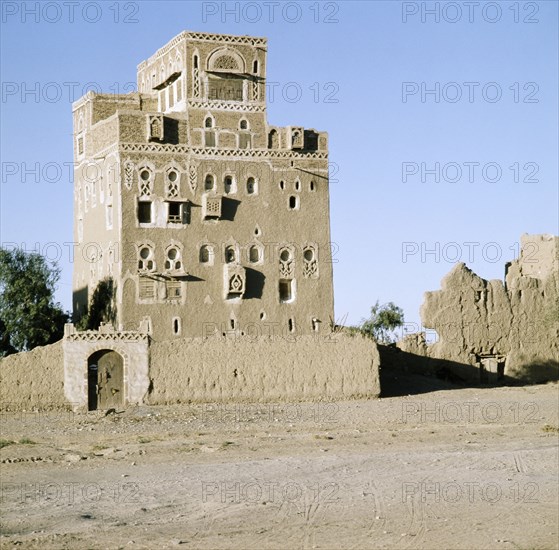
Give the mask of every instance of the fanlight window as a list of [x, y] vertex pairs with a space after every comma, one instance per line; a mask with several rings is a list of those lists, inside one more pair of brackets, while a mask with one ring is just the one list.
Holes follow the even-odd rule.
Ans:
[[153, 250], [150, 246], [145, 245], [140, 248], [138, 252], [138, 266], [139, 270], [144, 271], [154, 271], [155, 269], [154, 253]]
[[172, 271], [180, 270], [182, 266], [180, 250], [175, 247], [170, 247], [167, 252], [167, 258], [165, 262], [165, 269]]

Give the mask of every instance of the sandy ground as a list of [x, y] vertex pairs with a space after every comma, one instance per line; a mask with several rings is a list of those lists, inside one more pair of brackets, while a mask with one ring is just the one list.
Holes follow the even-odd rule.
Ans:
[[[118, 414], [8, 413], [2, 416], [1, 436], [5, 446], [0, 450], [2, 512], [0, 544], [2, 548], [243, 548], [546, 549], [559, 548], [558, 384], [520, 387], [447, 389], [421, 388], [421, 381], [410, 385], [423, 392], [365, 401], [271, 405], [210, 405], [131, 408]], [[388, 394], [398, 393], [398, 379], [393, 379]]]

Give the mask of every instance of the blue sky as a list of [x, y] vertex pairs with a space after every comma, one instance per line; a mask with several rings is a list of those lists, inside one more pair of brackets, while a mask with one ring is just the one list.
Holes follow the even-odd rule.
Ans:
[[79, 4], [72, 15], [67, 2], [2, 2], [1, 64], [2, 96], [1, 154], [2, 162], [0, 239], [4, 246], [16, 243], [58, 259], [63, 272], [56, 298], [69, 310], [71, 301], [71, 243], [73, 196], [70, 165], [72, 161], [71, 103], [89, 89], [128, 92], [135, 83], [136, 65], [182, 30], [254, 35], [268, 37], [268, 83], [275, 96], [267, 108], [271, 125], [297, 125], [329, 131], [332, 171], [330, 187], [336, 317], [357, 324], [373, 303], [393, 301], [404, 309], [407, 323], [421, 323], [418, 312], [424, 291], [439, 289], [441, 279], [459, 258], [485, 279], [503, 278], [505, 262], [517, 256], [521, 233], [558, 233], [558, 3], [554, 1], [526, 2], [437, 2], [88, 2]]

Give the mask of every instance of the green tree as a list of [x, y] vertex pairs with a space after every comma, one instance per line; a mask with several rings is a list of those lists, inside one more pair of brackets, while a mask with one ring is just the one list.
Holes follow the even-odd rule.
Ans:
[[39, 346], [53, 343], [62, 338], [65, 324], [69, 317], [63, 310], [59, 304], [54, 302], [54, 292], [60, 276], [60, 270], [54, 262], [50, 266], [44, 257], [36, 253], [27, 253], [18, 249], [10, 250], [0, 249], [0, 356], [19, 351], [27, 351]]
[[397, 327], [402, 326], [404, 322], [404, 314], [402, 309], [391, 302], [381, 306], [378, 301], [371, 308], [371, 313], [369, 319], [363, 319], [359, 329], [364, 333], [371, 337], [379, 343], [393, 343], [396, 339], [396, 335], [394, 331]]

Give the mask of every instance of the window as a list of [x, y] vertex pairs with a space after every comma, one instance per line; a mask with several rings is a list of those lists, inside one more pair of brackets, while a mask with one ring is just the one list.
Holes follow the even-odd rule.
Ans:
[[232, 246], [227, 246], [225, 250], [225, 262], [228, 263], [232, 263], [236, 262], [236, 257], [237, 257], [235, 248]]
[[180, 270], [182, 266], [181, 259], [181, 255], [179, 249], [176, 247], [170, 247], [167, 252], [167, 257], [165, 263], [165, 269], [171, 271], [175, 271]]
[[169, 107], [172, 107], [174, 104], [175, 103], [173, 90], [173, 86], [168, 86], [169, 96]]
[[234, 193], [236, 192], [236, 188], [234, 180], [232, 176], [229, 175], [224, 177], [224, 190], [225, 194], [229, 194]]
[[249, 177], [247, 181], [247, 193], [249, 194], [253, 194], [257, 193], [257, 184], [254, 178], [253, 177]]
[[258, 74], [258, 60], [254, 60], [253, 65], [253, 72], [254, 74]]
[[288, 326], [289, 332], [293, 333], [295, 330], [295, 326], [294, 319], [290, 318], [288, 321]]
[[314, 260], [314, 250], [311, 248], [306, 248], [304, 252], [304, 260], [308, 262], [310, 262]]
[[111, 204], [107, 204], [106, 207], [106, 225], [107, 229], [111, 229], [113, 226], [113, 208]]
[[181, 319], [177, 317], [175, 318], [173, 318], [172, 323], [173, 330], [173, 334], [178, 335], [180, 335], [181, 329]]
[[179, 181], [178, 174], [175, 170], [171, 170], [167, 172], [166, 191], [167, 197], [172, 198], [176, 198], [179, 194]]
[[283, 279], [279, 281], [279, 298], [281, 303], [286, 303], [292, 301], [294, 296], [293, 291], [293, 280]]
[[274, 129], [273, 129], [269, 132], [268, 139], [268, 148], [272, 149], [276, 149], [279, 148], [279, 137], [278, 132]]
[[213, 120], [211, 117], [207, 117], [205, 120], [205, 128], [213, 128]]
[[205, 146], [208, 147], [215, 147], [216, 145], [215, 132], [212, 130], [210, 130], [205, 132]]
[[139, 283], [139, 299], [151, 299], [155, 298], [155, 281], [148, 277], [140, 276]]
[[145, 168], [140, 170], [139, 174], [140, 178], [139, 185], [139, 191], [141, 196], [148, 197], [151, 195], [152, 188], [151, 173], [148, 169]]
[[138, 269], [142, 271], [154, 271], [155, 269], [154, 255], [153, 250], [150, 246], [145, 245], [140, 247], [138, 253]]
[[249, 261], [252, 263], [258, 263], [261, 259], [261, 252], [258, 246], [254, 245], [250, 247], [249, 252]]
[[199, 254], [199, 259], [200, 263], [211, 265], [213, 265], [213, 260], [214, 254], [213, 249], [211, 246], [207, 245], [203, 245], [200, 249]]
[[168, 223], [180, 223], [184, 224], [188, 223], [188, 203], [176, 202], [168, 202], [168, 217], [167, 219]]
[[210, 77], [208, 81], [208, 100], [215, 100], [238, 101], [243, 101], [243, 80], [240, 78], [218, 78]]
[[311, 319], [311, 323], [312, 331], [314, 332], [318, 332], [319, 330], [319, 320], [315, 318], [313, 318]]
[[82, 155], [84, 153], [83, 142], [83, 137], [78, 137], [77, 142], [78, 155]]
[[293, 210], [298, 209], [299, 205], [299, 198], [296, 196], [290, 196], [289, 199], [289, 209]]
[[309, 186], [310, 191], [315, 191], [315, 184], [314, 180], [311, 180]]
[[284, 190], [285, 188], [285, 184], [284, 180], [280, 180], [279, 185], [280, 190]]
[[198, 69], [198, 57], [196, 54], [193, 59], [193, 65], [195, 69]]
[[138, 201], [138, 219], [139, 223], [144, 224], [151, 223], [152, 219], [152, 203], [148, 201]]
[[205, 191], [213, 191], [214, 189], [214, 185], [215, 179], [213, 175], [207, 174], [205, 180], [204, 187]]
[[251, 148], [251, 137], [249, 133], [245, 131], [239, 134], [239, 147], [240, 149], [244, 149]]
[[299, 180], [297, 179], [295, 182], [295, 188], [298, 192], [300, 189], [301, 185]]
[[166, 281], [165, 285], [166, 289], [166, 293], [167, 299], [171, 300], [176, 299], [180, 299], [182, 294], [181, 289], [181, 281]]
[[248, 128], [248, 123], [246, 119], [242, 119], [240, 122], [240, 126], [239, 126], [241, 130], [247, 130]]
[[176, 90], [176, 101], [179, 102], [182, 100], [182, 79], [180, 78], [178, 78], [175, 84]]
[[291, 259], [291, 252], [287, 249], [283, 249], [280, 254], [280, 258], [283, 262], [287, 262], [288, 261]]

